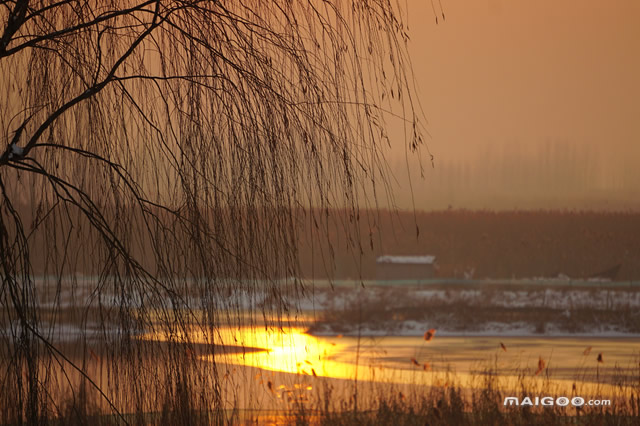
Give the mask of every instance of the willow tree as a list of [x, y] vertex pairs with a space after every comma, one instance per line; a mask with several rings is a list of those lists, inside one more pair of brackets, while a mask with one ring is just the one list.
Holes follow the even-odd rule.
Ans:
[[[321, 239], [333, 206], [344, 209], [355, 223], [361, 206], [374, 206], [389, 182], [382, 148], [390, 143], [386, 129], [390, 116], [404, 127], [404, 148], [416, 151], [421, 141], [406, 50], [407, 32], [399, 6], [388, 1], [278, 1], [98, 0], [90, 2], [72, 0], [2, 1], [0, 16], [0, 130], [3, 143], [0, 153], [1, 355], [0, 402], [4, 421], [21, 422], [65, 415], [54, 395], [69, 388], [75, 405], [85, 385], [98, 393], [106, 408], [115, 412], [154, 410], [160, 400], [140, 395], [161, 383], [175, 402], [190, 380], [206, 385], [194, 404], [215, 413], [223, 398], [218, 371], [191, 365], [192, 373], [184, 374], [182, 351], [164, 348], [166, 369], [139, 374], [148, 350], [136, 342], [136, 336], [158, 326], [185, 345], [192, 343], [185, 330], [193, 325], [213, 329], [247, 307], [240, 302], [256, 292], [273, 296], [259, 308], [249, 303], [248, 309], [283, 309], [282, 291], [301, 291], [300, 285], [282, 286], [277, 278], [297, 275], [297, 234], [310, 229]], [[55, 336], [71, 315], [79, 326], [74, 355]], [[104, 376], [85, 367], [90, 356], [105, 362]], [[70, 378], [73, 372], [82, 377], [81, 385]], [[104, 344], [99, 356], [95, 341]]]

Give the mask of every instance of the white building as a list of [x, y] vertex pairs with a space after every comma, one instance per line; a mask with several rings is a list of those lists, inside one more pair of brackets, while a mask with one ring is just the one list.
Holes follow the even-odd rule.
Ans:
[[376, 274], [378, 280], [416, 280], [429, 279], [434, 277], [436, 272], [437, 266], [435, 261], [436, 257], [431, 255], [415, 256], [382, 255], [376, 259]]

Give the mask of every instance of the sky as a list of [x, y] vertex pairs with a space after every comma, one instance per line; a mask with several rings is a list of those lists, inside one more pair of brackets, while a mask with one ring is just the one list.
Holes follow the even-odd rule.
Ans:
[[[517, 209], [604, 209], [623, 210], [640, 208], [640, 42], [640, 0], [596, 1], [591, 0], [533, 1], [478, 0], [471, 2], [441, 0], [446, 19], [436, 24], [431, 1], [408, 1], [409, 47], [420, 101], [428, 122], [428, 149], [436, 157], [433, 169], [424, 152], [425, 176], [421, 180], [415, 157], [409, 160], [413, 190], [413, 202], [409, 188], [404, 150], [398, 149], [388, 156], [396, 177], [395, 202], [401, 208], [435, 209], [450, 208]], [[441, 5], [435, 0], [433, 5], [438, 13]]]

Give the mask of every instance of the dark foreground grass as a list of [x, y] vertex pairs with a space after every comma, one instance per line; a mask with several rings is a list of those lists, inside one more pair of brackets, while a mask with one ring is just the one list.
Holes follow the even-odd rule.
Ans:
[[550, 389], [529, 387], [526, 380], [522, 380], [519, 392], [511, 392], [503, 390], [496, 376], [489, 375], [484, 378], [484, 388], [466, 389], [455, 385], [443, 387], [432, 386], [419, 388], [401, 385], [368, 383], [369, 391], [358, 397], [355, 387], [337, 389], [328, 381], [323, 381], [314, 398], [290, 399], [279, 410], [248, 410], [237, 408], [215, 411], [208, 411], [197, 408], [197, 394], [186, 388], [169, 396], [159, 411], [100, 415], [97, 402], [91, 402], [87, 393], [80, 392], [66, 399], [61, 406], [60, 416], [53, 418], [42, 418], [40, 424], [63, 425], [194, 425], [259, 424], [307, 425], [498, 425], [640, 425], [640, 383], [633, 384], [631, 379], [623, 385], [617, 386], [617, 395], [600, 396], [612, 400], [609, 406], [535, 406], [505, 406], [504, 401], [505, 396], [529, 397], [554, 395]]
[[305, 425], [479, 425], [640, 425], [640, 418], [638, 412], [638, 400], [634, 401], [635, 408], [628, 407], [584, 408], [579, 410], [574, 407], [537, 409], [515, 407], [504, 408], [500, 402], [495, 400], [478, 401], [468, 405], [462, 398], [458, 390], [443, 391], [442, 397], [435, 400], [425, 398], [415, 403], [406, 403], [397, 398], [381, 400], [376, 408], [364, 410], [322, 411], [305, 408], [293, 408], [289, 411], [259, 411], [231, 410], [215, 413], [192, 411], [123, 414], [122, 416], [110, 415], [92, 415], [76, 412], [58, 419], [43, 419], [41, 424], [62, 425], [117, 425], [121, 424], [170, 425], [260, 424]]

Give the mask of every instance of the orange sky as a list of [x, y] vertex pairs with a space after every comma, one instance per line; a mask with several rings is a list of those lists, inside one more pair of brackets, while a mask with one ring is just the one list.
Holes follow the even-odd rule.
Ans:
[[[480, 0], [469, 2], [441, 0], [447, 20], [436, 26], [431, 1], [409, 1], [410, 50], [422, 105], [429, 122], [429, 148], [436, 158], [435, 169], [428, 168], [424, 182], [413, 172], [416, 207], [422, 209], [453, 207], [482, 208], [639, 208], [640, 201], [640, 130], [640, 0], [617, 1], [524, 1]], [[410, 207], [403, 151], [399, 149], [389, 157], [399, 181], [396, 198], [399, 207]]]

